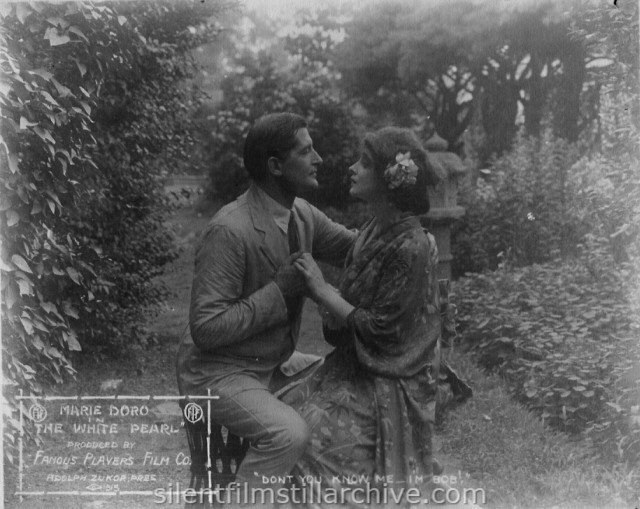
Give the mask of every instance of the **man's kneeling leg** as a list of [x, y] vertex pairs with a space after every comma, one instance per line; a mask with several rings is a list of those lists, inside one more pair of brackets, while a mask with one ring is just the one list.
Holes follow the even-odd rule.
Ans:
[[309, 438], [309, 432], [307, 424], [294, 409], [280, 401], [266, 388], [251, 387], [229, 396], [220, 393], [220, 399], [215, 402], [212, 417], [214, 421], [225, 426], [232, 433], [249, 440], [251, 445], [236, 475], [236, 482], [240, 484], [247, 483], [248, 487], [271, 488], [275, 490], [286, 482], [290, 471], [305, 449]]

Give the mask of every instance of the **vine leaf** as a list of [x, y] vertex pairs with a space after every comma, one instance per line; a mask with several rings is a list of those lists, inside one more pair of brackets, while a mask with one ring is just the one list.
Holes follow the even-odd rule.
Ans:
[[28, 16], [33, 12], [31, 8], [27, 5], [24, 3], [18, 3], [16, 6], [16, 15], [20, 23], [24, 24], [25, 21]]
[[44, 36], [44, 39], [47, 39], [52, 47], [62, 45], [67, 43], [71, 41], [70, 37], [66, 34], [60, 35], [57, 29], [53, 27], [47, 29]]
[[14, 254], [11, 258], [11, 260], [18, 268], [24, 272], [29, 273], [33, 273], [31, 269], [25, 259], [21, 256], [17, 254]]

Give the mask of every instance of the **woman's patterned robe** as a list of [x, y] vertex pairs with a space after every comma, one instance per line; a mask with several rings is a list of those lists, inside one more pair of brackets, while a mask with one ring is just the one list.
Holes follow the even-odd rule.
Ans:
[[[422, 228], [416, 217], [406, 215], [364, 242], [357, 242], [349, 257], [340, 290], [344, 298], [356, 307], [348, 319], [349, 326], [337, 331], [325, 330], [325, 338], [336, 348], [327, 357], [323, 366], [303, 385], [293, 390], [282, 399], [295, 407], [311, 427], [311, 440], [306, 452], [293, 470], [293, 478], [301, 486], [303, 477], [321, 482], [320, 489], [345, 487], [354, 488], [353, 480], [362, 487], [394, 487], [396, 491], [413, 487], [426, 489], [432, 478], [432, 431], [436, 402], [437, 374], [433, 373], [431, 363], [440, 333], [437, 274], [437, 252], [434, 238]], [[373, 230], [371, 222], [363, 228], [361, 235], [365, 236]], [[319, 489], [307, 483], [305, 490]]]

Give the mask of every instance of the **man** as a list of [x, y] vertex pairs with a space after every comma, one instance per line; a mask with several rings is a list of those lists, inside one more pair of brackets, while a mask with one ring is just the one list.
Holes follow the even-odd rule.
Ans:
[[220, 398], [212, 401], [212, 421], [228, 428], [231, 433], [250, 440], [251, 446], [236, 475], [237, 482], [261, 486], [262, 476], [286, 476], [305, 448], [308, 437], [307, 424], [293, 409], [276, 398], [268, 387], [279, 369], [294, 354], [301, 318], [304, 280], [291, 263], [299, 251], [310, 252], [317, 259], [337, 265], [342, 264], [355, 236], [352, 232], [328, 219], [324, 214], [304, 200], [296, 197], [301, 191], [316, 188], [318, 167], [322, 160], [315, 150], [304, 119], [288, 112], [260, 117], [247, 135], [244, 152], [244, 164], [252, 180], [249, 190], [217, 213], [208, 225], [197, 251], [190, 309], [190, 336], [183, 338], [177, 361], [178, 382], [181, 394], [206, 394], [207, 389]]

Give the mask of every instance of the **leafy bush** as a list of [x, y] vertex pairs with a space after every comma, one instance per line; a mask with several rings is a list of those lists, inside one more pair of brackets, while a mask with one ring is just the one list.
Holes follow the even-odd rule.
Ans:
[[[61, 8], [16, 4], [3, 17], [5, 38], [0, 56], [4, 80], [0, 95], [2, 103], [2, 137], [4, 146], [2, 172], [2, 289], [3, 371], [6, 383], [14, 385], [6, 394], [11, 398], [18, 386], [27, 393], [39, 392], [47, 382], [61, 381], [64, 374], [74, 374], [67, 354], [81, 349], [75, 324], [81, 309], [89, 309], [108, 295], [110, 285], [99, 278], [94, 268], [101, 260], [100, 247], [72, 236], [69, 216], [64, 212], [74, 207], [84, 175], [95, 171], [95, 164], [86, 148], [95, 143], [90, 114], [95, 107], [95, 91], [102, 80], [87, 72], [88, 64], [71, 53], [67, 58], [61, 46], [73, 40], [78, 40], [77, 48], [84, 47], [86, 32], [101, 31], [107, 18], [98, 10], [71, 12], [65, 20], [57, 18]], [[17, 424], [14, 418], [4, 430], [5, 438], [13, 438]], [[82, 91], [77, 81], [80, 75], [87, 77]], [[10, 449], [6, 448], [8, 458], [12, 460]], [[82, 30], [75, 24], [83, 22]]]
[[[155, 2], [117, 5], [20, 3], [3, 5], [0, 60], [3, 78], [0, 88], [2, 146], [0, 220], [2, 235], [2, 295], [3, 369], [8, 397], [14, 409], [17, 389], [32, 395], [74, 373], [69, 354], [90, 346], [113, 352], [127, 340], [134, 339], [143, 313], [163, 296], [163, 291], [153, 285], [152, 279], [176, 253], [170, 237], [161, 224], [166, 207], [161, 178], [167, 167], [180, 166], [192, 142], [188, 111], [195, 100], [183, 85], [193, 69], [184, 52], [212, 34], [201, 13], [187, 4]], [[4, 437], [11, 440], [19, 423], [9, 418]], [[4, 450], [11, 461], [11, 449]]]
[[461, 201], [466, 208], [466, 214], [453, 228], [452, 250], [454, 254], [453, 269], [455, 275], [487, 268], [496, 268], [501, 258], [506, 257], [517, 265], [541, 263], [572, 252], [586, 230], [587, 219], [573, 216], [569, 204], [571, 190], [568, 186], [567, 180], [569, 171], [578, 154], [577, 149], [547, 132], [541, 139], [520, 135], [513, 149], [494, 161], [477, 183], [477, 188], [462, 190]]
[[631, 267], [617, 268], [605, 244], [592, 243], [584, 246], [580, 259], [563, 262], [559, 261], [516, 268], [505, 264], [496, 272], [470, 275], [455, 282], [456, 301], [459, 311], [459, 330], [465, 344], [483, 368], [501, 373], [508, 381], [516, 398], [538, 412], [547, 423], [564, 431], [586, 433], [603, 447], [603, 452], [611, 458], [638, 461], [640, 457], [640, 408], [637, 403], [640, 396], [640, 343], [638, 337], [640, 330], [640, 308], [629, 298], [640, 285], [640, 274]]

